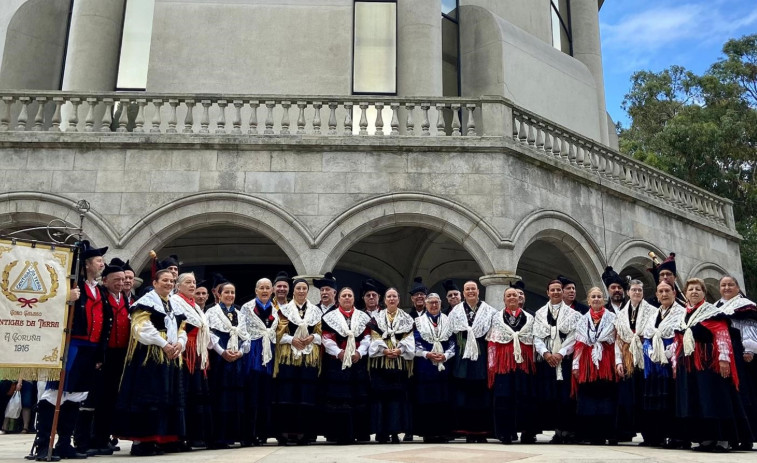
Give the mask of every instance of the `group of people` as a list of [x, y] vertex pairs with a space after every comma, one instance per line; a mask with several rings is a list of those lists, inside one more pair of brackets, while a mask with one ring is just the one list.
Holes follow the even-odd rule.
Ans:
[[[502, 310], [480, 300], [478, 283], [468, 280], [461, 290], [449, 279], [444, 284], [447, 306], [416, 277], [410, 292], [412, 309], [402, 310], [400, 292], [366, 279], [359, 288], [339, 287], [332, 273], [311, 282], [320, 292], [318, 303], [309, 302], [310, 281], [280, 273], [273, 279], [262, 278], [255, 284], [255, 298], [238, 305], [235, 285], [217, 274], [212, 283], [198, 283], [193, 273], [180, 273], [178, 258], [168, 258], [155, 270], [151, 287], [140, 297], [133, 296], [134, 271], [121, 259], [103, 260], [107, 248], [95, 249], [85, 242], [81, 254], [84, 272], [79, 291], [71, 291], [76, 304], [54, 459], [113, 454], [118, 439], [132, 440], [131, 455], [147, 456], [202, 447], [215, 449], [265, 444], [269, 439], [306, 446], [320, 436], [337, 445], [371, 441], [398, 443], [420, 437], [425, 442], [446, 442], [457, 437], [476, 442], [535, 443], [539, 432], [554, 430], [553, 443], [617, 444], [641, 433], [644, 445], [712, 451], [751, 449], [757, 430], [757, 306], [740, 294], [737, 281], [728, 275], [720, 280], [721, 300], [715, 305], [706, 302], [704, 281], [688, 279], [683, 291], [677, 290], [674, 259], [668, 259], [654, 270], [660, 275], [654, 298], [644, 301], [642, 282], [624, 280], [609, 267], [602, 276], [611, 300], [598, 286], [589, 289], [586, 307], [575, 300], [576, 284], [563, 276], [549, 282], [546, 289], [548, 303], [533, 313], [525, 309], [525, 289], [521, 282], [505, 289]], [[58, 383], [48, 383], [38, 405], [37, 460], [46, 459]]]

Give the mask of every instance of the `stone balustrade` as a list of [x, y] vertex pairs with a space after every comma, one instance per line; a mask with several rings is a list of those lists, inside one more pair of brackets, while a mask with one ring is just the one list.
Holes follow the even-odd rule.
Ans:
[[528, 111], [501, 97], [465, 98], [416, 98], [361, 96], [266, 96], [130, 93], [89, 93], [21, 91], [0, 91], [0, 132], [66, 132], [172, 135], [253, 136], [432, 137], [497, 137], [512, 140], [533, 156], [549, 158], [569, 169], [578, 169], [597, 177], [596, 181], [628, 189], [644, 198], [654, 199], [663, 203], [664, 207], [693, 214], [717, 226], [735, 231], [731, 202], [655, 169]]

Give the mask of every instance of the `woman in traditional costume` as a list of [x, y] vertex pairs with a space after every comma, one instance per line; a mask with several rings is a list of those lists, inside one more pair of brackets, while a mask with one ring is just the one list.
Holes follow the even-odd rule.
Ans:
[[521, 431], [521, 443], [535, 444], [537, 430], [535, 422], [536, 412], [535, 408], [536, 402], [534, 386], [535, 373], [533, 339], [533, 317], [519, 307], [519, 294], [515, 288], [507, 288], [504, 295], [505, 308], [493, 315], [490, 330], [486, 338], [488, 342], [488, 386], [492, 390], [494, 434], [503, 444], [511, 444], [514, 434]]
[[376, 434], [376, 442], [387, 443], [391, 439], [391, 443], [400, 443], [398, 433], [406, 431], [408, 427], [407, 419], [408, 401], [408, 380], [412, 370], [412, 361], [415, 349], [415, 341], [413, 335], [414, 322], [410, 315], [399, 309], [399, 292], [394, 288], [389, 288], [384, 295], [384, 304], [386, 308], [379, 310], [368, 325], [371, 331], [371, 343], [369, 349], [369, 364], [371, 391], [371, 431]]
[[492, 434], [491, 396], [487, 386], [487, 345], [486, 336], [491, 325], [491, 321], [496, 309], [479, 299], [479, 290], [475, 281], [467, 281], [463, 288], [464, 301], [450, 311], [449, 318], [452, 329], [456, 334], [457, 351], [452, 374], [452, 408], [451, 413], [454, 418], [453, 434], [467, 437], [466, 442], [486, 442], [487, 437]]
[[366, 313], [355, 308], [354, 290], [344, 286], [337, 295], [338, 305], [324, 314], [322, 320], [322, 341], [326, 355], [323, 361], [320, 398], [323, 402], [321, 423], [327, 440], [342, 444], [352, 443], [356, 440], [367, 441], [370, 437], [369, 427], [370, 417], [368, 402], [369, 383], [366, 359], [371, 339], [367, 323], [372, 319]]
[[158, 445], [177, 442], [185, 433], [184, 401], [181, 354], [187, 343], [187, 336], [184, 328], [185, 314], [170, 302], [169, 297], [174, 287], [174, 276], [169, 270], [161, 270], [156, 273], [153, 283], [154, 289], [135, 302], [131, 311], [131, 336], [116, 409], [117, 418], [114, 422], [114, 434], [117, 438], [133, 440], [131, 455], [148, 456], [162, 453]]
[[536, 376], [535, 387], [538, 400], [539, 429], [554, 429], [554, 435], [550, 443], [556, 444], [569, 443], [574, 440], [576, 403], [571, 393], [571, 374], [575, 341], [575, 329], [581, 314], [564, 304], [562, 291], [563, 283], [558, 280], [553, 280], [548, 283], [547, 289], [548, 303], [536, 311], [534, 318], [534, 347], [536, 351]]
[[279, 309], [274, 374], [274, 397], [272, 415], [279, 443], [283, 445], [294, 439], [298, 445], [303, 445], [315, 440], [317, 429], [317, 382], [321, 367], [321, 354], [322, 312], [319, 307], [309, 302], [307, 298], [309, 286], [305, 279], [296, 279], [293, 283], [293, 300]]
[[601, 288], [593, 287], [588, 292], [589, 311], [580, 318], [576, 327], [573, 366], [573, 390], [577, 404], [577, 422], [580, 433], [579, 437], [587, 440], [593, 444], [603, 444], [608, 440], [611, 445], [617, 444], [616, 414], [617, 400], [617, 389], [615, 371], [615, 348], [616, 332], [615, 325], [616, 315], [604, 307], [604, 296]]
[[735, 356], [729, 329], [728, 314], [723, 310], [705, 301], [705, 285], [703, 280], [694, 278], [687, 281], [684, 292], [688, 303], [686, 314], [676, 337], [676, 359], [675, 368], [677, 397], [676, 404], [676, 414], [680, 418], [689, 441], [700, 443], [693, 450], [715, 452], [727, 452], [730, 447], [729, 442], [739, 442], [738, 425], [744, 414], [738, 391], [739, 379], [735, 364]]
[[182, 311], [186, 317], [187, 346], [183, 354], [184, 370], [184, 380], [186, 399], [186, 431], [185, 440], [188, 447], [204, 447], [212, 442], [212, 427], [211, 396], [208, 381], [207, 371], [209, 364], [208, 349], [212, 349], [210, 329], [207, 317], [201, 308], [195, 303], [194, 298], [196, 283], [194, 273], [184, 273], [179, 275], [176, 286], [178, 291], [170, 296], [171, 304]]
[[415, 400], [413, 411], [413, 432], [423, 437], [423, 442], [434, 443], [447, 442], [452, 429], [449, 414], [450, 392], [449, 380], [451, 368], [449, 361], [455, 356], [456, 346], [456, 339], [448, 318], [441, 310], [441, 298], [437, 293], [430, 293], [425, 300], [426, 310], [423, 314], [415, 319], [415, 328], [414, 332], [415, 348], [414, 374], [415, 378], [413, 396]]
[[249, 336], [239, 318], [239, 308], [235, 304], [235, 286], [226, 280], [216, 287], [219, 302], [206, 310], [211, 333], [212, 351], [210, 355], [209, 382], [212, 400], [211, 405], [213, 416], [213, 441], [210, 448], [226, 448], [237, 441], [247, 446], [252, 444], [252, 436], [246, 408], [246, 396], [253, 391], [245, 391], [246, 370], [244, 364], [241, 360], [245, 352], [249, 352]]
[[275, 435], [271, 420], [271, 403], [273, 396], [273, 369], [275, 362], [276, 331], [278, 327], [278, 310], [275, 310], [272, 299], [273, 291], [272, 281], [264, 277], [256, 283], [255, 290], [256, 297], [243, 305], [240, 311], [240, 322], [249, 337], [249, 354], [243, 359], [244, 371], [246, 382], [245, 388], [246, 392], [247, 422], [248, 431], [252, 436], [253, 445], [264, 444], [267, 438]]
[[[741, 431], [738, 445], [740, 450], [751, 450], [754, 442], [757, 438], [757, 362], [754, 357], [757, 352], [757, 307], [754, 302], [742, 295], [738, 282], [733, 276], [723, 276], [719, 284], [721, 299], [715, 305], [731, 316], [731, 325], [737, 332], [731, 331], [735, 354], [734, 359], [738, 368], [739, 380], [739, 390], [747, 420], [751, 432]], [[740, 338], [741, 342], [736, 342], [737, 336]]]

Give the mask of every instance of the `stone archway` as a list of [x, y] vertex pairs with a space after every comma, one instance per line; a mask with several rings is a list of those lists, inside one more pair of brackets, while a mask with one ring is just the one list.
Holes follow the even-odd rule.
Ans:
[[608, 263], [611, 266], [624, 278], [629, 277], [634, 280], [638, 280], [642, 282], [644, 286], [644, 297], [648, 298], [653, 296], [656, 290], [657, 283], [654, 279], [653, 274], [646, 269], [652, 268], [652, 261], [648, 254], [653, 251], [658, 257], [666, 255], [661, 249], [649, 241], [632, 239], [621, 243], [610, 256]]
[[[690, 278], [699, 278], [704, 280], [707, 292], [706, 297], [709, 302], [714, 302], [720, 299], [719, 283], [721, 278], [729, 274], [724, 268], [717, 264], [710, 262], [703, 262], [694, 266], [683, 281]], [[743, 282], [739, 282], [739, 286], [743, 287]]]

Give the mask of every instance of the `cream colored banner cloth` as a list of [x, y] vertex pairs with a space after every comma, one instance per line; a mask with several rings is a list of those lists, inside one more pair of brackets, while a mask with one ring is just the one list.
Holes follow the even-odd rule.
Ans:
[[72, 252], [69, 248], [38, 244], [33, 248], [31, 244], [19, 241], [0, 240], [0, 379], [18, 380], [22, 376], [27, 379], [58, 379], [61, 367], [61, 356], [64, 348], [69, 286], [68, 276], [71, 268]]

